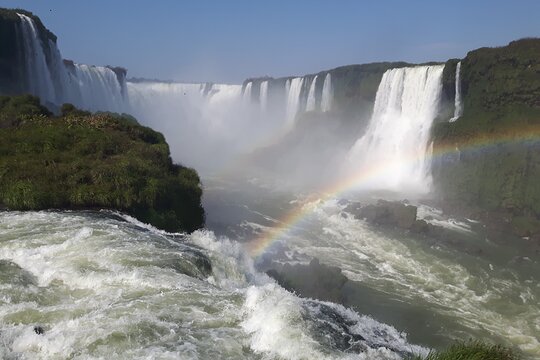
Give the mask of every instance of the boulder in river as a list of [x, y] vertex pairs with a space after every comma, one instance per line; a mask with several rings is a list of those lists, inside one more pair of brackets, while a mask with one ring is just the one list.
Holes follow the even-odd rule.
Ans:
[[406, 204], [402, 202], [392, 201], [380, 200], [375, 204], [371, 204], [361, 207], [354, 203], [350, 205], [344, 210], [351, 213], [358, 219], [364, 219], [370, 223], [384, 226], [395, 227], [406, 229], [411, 229], [415, 223], [417, 214], [417, 207], [412, 205]]

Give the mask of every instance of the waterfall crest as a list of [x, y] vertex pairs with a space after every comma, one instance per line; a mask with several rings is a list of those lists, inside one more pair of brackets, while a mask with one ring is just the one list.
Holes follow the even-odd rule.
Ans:
[[427, 192], [431, 186], [430, 159], [427, 154], [431, 125], [437, 114], [442, 90], [442, 74], [444, 65], [435, 65], [393, 69], [385, 72], [377, 91], [373, 114], [366, 132], [353, 146], [349, 154], [349, 170], [355, 173], [364, 173], [366, 177], [358, 187], [370, 189], [386, 189], [400, 191]]

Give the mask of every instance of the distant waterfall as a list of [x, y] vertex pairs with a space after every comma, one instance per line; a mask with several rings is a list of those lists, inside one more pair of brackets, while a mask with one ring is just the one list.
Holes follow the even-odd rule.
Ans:
[[252, 82], [248, 82], [245, 87], [243, 94], [243, 96], [244, 102], [249, 103], [251, 103], [252, 97]]
[[[234, 111], [234, 105], [239, 104], [242, 93], [242, 85], [217, 84], [213, 84], [210, 92], [208, 97], [205, 99], [207, 104], [221, 106], [225, 107], [229, 107], [232, 109], [226, 109], [229, 111]], [[250, 94], [251, 92], [251, 85], [250, 87]], [[220, 111], [226, 111], [224, 109]]]
[[289, 126], [293, 124], [296, 116], [300, 109], [300, 97], [303, 84], [305, 78], [299, 77], [287, 80], [286, 87], [287, 100], [286, 107], [286, 121]]
[[317, 74], [313, 79], [311, 83], [310, 88], [308, 94], [306, 106], [306, 111], [312, 111], [316, 109], [316, 101], [315, 94], [316, 88]]
[[330, 110], [331, 110], [332, 104], [333, 93], [331, 75], [332, 74], [328, 73], [327, 74], [324, 81], [321, 100], [321, 111], [326, 112]]
[[456, 121], [461, 116], [463, 112], [463, 108], [461, 90], [461, 81], [460, 77], [461, 67], [461, 61], [457, 64], [456, 68], [455, 83], [455, 103], [454, 116], [448, 121], [452, 122]]
[[424, 192], [429, 190], [431, 181], [429, 156], [426, 155], [432, 122], [437, 114], [442, 90], [442, 73], [445, 65], [408, 67], [385, 71], [377, 91], [373, 114], [366, 132], [354, 145], [349, 154], [349, 163], [354, 173], [361, 173], [366, 177], [359, 186], [366, 188], [373, 188]]
[[260, 85], [260, 101], [261, 111], [266, 112], [268, 104], [268, 87], [269, 83], [266, 79], [266, 81], [263, 81]]
[[125, 80], [109, 68], [83, 65], [73, 63], [65, 64], [55, 43], [50, 40], [44, 44], [33, 19], [23, 14], [19, 14], [21, 31], [23, 42], [23, 48], [25, 63], [26, 82], [25, 86], [28, 92], [41, 98], [42, 103], [58, 105], [69, 102], [83, 109], [95, 111], [99, 110], [122, 111], [125, 107]]
[[142, 82], [127, 82], [127, 90], [129, 102], [129, 109], [133, 114], [145, 121], [154, 121], [153, 117], [159, 117], [160, 112], [166, 113], [168, 118], [172, 114], [177, 114], [179, 119], [184, 115], [199, 116], [213, 107], [220, 107], [222, 112], [229, 111], [239, 104], [246, 94], [242, 94], [242, 85], [180, 83], [170, 83], [160, 82], [144, 81]]

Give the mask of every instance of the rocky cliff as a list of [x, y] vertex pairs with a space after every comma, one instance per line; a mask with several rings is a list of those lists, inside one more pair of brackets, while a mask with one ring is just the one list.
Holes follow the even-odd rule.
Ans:
[[498, 48], [482, 48], [469, 52], [461, 62], [461, 80], [463, 104], [463, 115], [454, 122], [449, 122], [448, 99], [453, 99], [455, 84], [452, 80], [457, 61], [453, 59], [447, 63], [443, 86], [446, 102], [443, 106], [439, 122], [433, 127], [433, 137], [436, 156], [433, 169], [434, 184], [441, 199], [446, 205], [498, 213], [511, 224], [519, 235], [528, 236], [540, 233], [540, 135], [540, 39], [522, 39]]

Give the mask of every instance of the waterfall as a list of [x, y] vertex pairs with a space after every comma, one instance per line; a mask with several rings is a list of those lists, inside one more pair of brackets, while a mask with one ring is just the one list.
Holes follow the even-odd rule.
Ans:
[[305, 78], [299, 77], [287, 80], [286, 87], [286, 97], [287, 101], [286, 106], [286, 122], [290, 127], [294, 122], [295, 118], [297, 114], [300, 110], [300, 97], [303, 84]]
[[[240, 98], [242, 94], [242, 89], [241, 85], [217, 84], [212, 84], [211, 95], [208, 99], [209, 104], [226, 104], [232, 106], [237, 103]], [[246, 88], [250, 95], [249, 95], [248, 99], [251, 99], [251, 95], [252, 83], [250, 82]], [[244, 92], [244, 97], [246, 97], [246, 92]]]
[[261, 110], [264, 112], [266, 112], [267, 107], [268, 103], [268, 87], [269, 83], [266, 79], [266, 81], [263, 81], [260, 85], [260, 100]]
[[315, 94], [316, 88], [317, 74], [313, 79], [311, 83], [307, 99], [306, 107], [306, 111], [314, 111], [316, 108], [316, 101]]
[[349, 170], [367, 176], [359, 187], [421, 192], [428, 191], [431, 185], [430, 166], [430, 159], [427, 153], [431, 125], [437, 113], [442, 89], [442, 74], [444, 65], [408, 67], [385, 71], [377, 91], [373, 114], [365, 134], [354, 144], [349, 154]]
[[245, 103], [251, 103], [252, 99], [252, 82], [248, 82], [245, 87], [243, 94], [243, 99]]
[[33, 94], [39, 96], [43, 102], [48, 102], [55, 103], [57, 100], [52, 78], [48, 66], [45, 51], [33, 20], [29, 17], [22, 14], [18, 14], [21, 21], [21, 30], [24, 44], [25, 62], [25, 72], [27, 76], [27, 86], [29, 91]]
[[321, 111], [326, 112], [330, 110], [331, 110], [332, 105], [333, 91], [332, 86], [331, 75], [332, 74], [328, 73], [327, 74], [324, 81], [322, 93], [321, 104]]
[[33, 19], [23, 14], [17, 14], [21, 20], [20, 24], [23, 41], [23, 49], [25, 62], [26, 88], [29, 93], [39, 97], [44, 104], [59, 105], [68, 102], [73, 104], [82, 109], [94, 111], [123, 111], [126, 107], [124, 78], [120, 79], [112, 69], [105, 67], [82, 65], [69, 62], [65, 64], [55, 42], [49, 39], [45, 44], [40, 36], [39, 31]]
[[454, 116], [448, 121], [452, 122], [456, 121], [461, 116], [463, 112], [463, 108], [461, 96], [461, 82], [460, 78], [461, 66], [461, 61], [457, 64], [456, 68], [455, 83], [455, 103]]
[[69, 88], [72, 94], [77, 94], [79, 98], [72, 98], [72, 102], [83, 108], [94, 111], [99, 110], [104, 110], [122, 112], [125, 107], [121, 84], [118, 80], [116, 75], [110, 68], [78, 64], [74, 64], [73, 69], [68, 72], [70, 80]]

